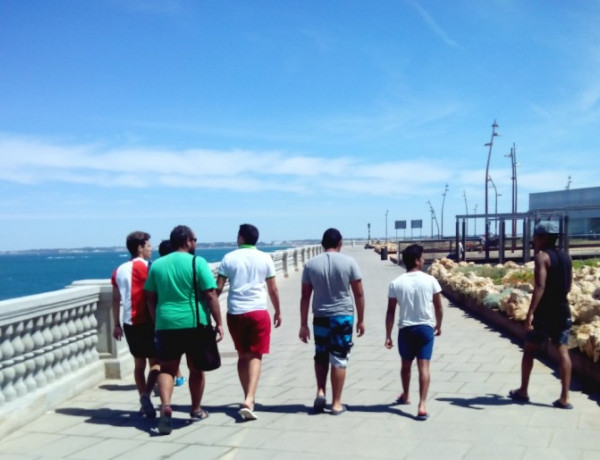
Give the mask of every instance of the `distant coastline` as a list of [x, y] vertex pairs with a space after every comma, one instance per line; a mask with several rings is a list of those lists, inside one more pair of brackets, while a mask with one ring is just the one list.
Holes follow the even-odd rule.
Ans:
[[[0, 255], [43, 255], [92, 253], [127, 252], [126, 246], [115, 246], [113, 247], [92, 247], [70, 248], [37, 249], [17, 250], [0, 250]], [[320, 244], [320, 240], [293, 240], [289, 241], [276, 241], [268, 243], [262, 242], [257, 243], [257, 247], [265, 247], [282, 246], [293, 247], [316, 244]], [[197, 242], [197, 249], [221, 249], [234, 248], [237, 246], [235, 242], [215, 242], [211, 243], [201, 242]], [[156, 243], [153, 248], [158, 249]]]

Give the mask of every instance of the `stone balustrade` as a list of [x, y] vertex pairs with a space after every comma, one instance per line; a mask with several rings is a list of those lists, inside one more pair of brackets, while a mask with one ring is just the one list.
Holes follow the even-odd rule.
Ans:
[[[94, 386], [106, 378], [122, 378], [132, 373], [134, 364], [124, 340], [117, 342], [112, 336], [113, 325], [112, 314], [112, 288], [108, 279], [77, 281], [65, 289], [0, 302], [0, 437], [33, 419], [83, 390]], [[300, 270], [306, 261], [322, 252], [322, 247], [315, 245], [295, 248], [271, 253], [279, 276], [288, 277], [291, 272]], [[211, 267], [215, 276], [219, 264], [214, 262]]]

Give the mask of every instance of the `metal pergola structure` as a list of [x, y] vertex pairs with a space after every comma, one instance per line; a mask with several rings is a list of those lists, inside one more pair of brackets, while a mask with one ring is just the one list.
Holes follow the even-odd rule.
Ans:
[[[467, 236], [466, 233], [467, 221], [475, 219], [487, 219], [486, 228], [490, 221], [497, 221], [499, 230], [497, 237], [498, 257], [499, 263], [504, 263], [505, 259], [506, 226], [507, 221], [512, 223], [512, 234], [510, 238], [513, 253], [516, 247], [517, 233], [516, 235], [517, 221], [522, 221], [522, 259], [524, 263], [530, 261], [531, 249], [530, 245], [533, 226], [538, 221], [551, 218], [559, 222], [559, 240], [558, 244], [560, 248], [568, 252], [569, 247], [568, 240], [568, 213], [566, 209], [554, 210], [547, 209], [531, 211], [524, 213], [470, 214], [456, 215], [455, 248], [455, 254], [456, 260], [466, 261], [466, 251], [460, 253], [459, 248], [459, 242], [465, 249]], [[489, 250], [490, 244], [488, 231], [486, 231], [485, 250], [485, 257], [484, 261], [489, 261]]]

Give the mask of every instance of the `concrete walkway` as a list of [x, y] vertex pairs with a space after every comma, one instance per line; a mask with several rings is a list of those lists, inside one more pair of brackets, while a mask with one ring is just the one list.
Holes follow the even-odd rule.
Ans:
[[0, 456], [3, 460], [55, 458], [82, 459], [153, 459], [173, 457], [179, 459], [321, 459], [331, 457], [350, 458], [537, 459], [600, 459], [600, 410], [597, 395], [582, 392], [577, 381], [573, 381], [571, 399], [576, 409], [571, 411], [556, 409], [550, 405], [559, 395], [559, 383], [554, 370], [536, 360], [531, 383], [531, 405], [515, 404], [504, 396], [519, 383], [521, 347], [452, 305], [445, 304], [442, 335], [436, 339], [431, 367], [432, 379], [428, 400], [429, 421], [415, 421], [418, 384], [413, 370], [412, 404], [401, 406], [391, 404], [400, 390], [398, 352], [384, 348], [384, 326], [388, 283], [403, 270], [369, 250], [349, 247], [343, 250], [356, 258], [362, 270], [367, 304], [365, 336], [355, 340], [343, 397], [351, 410], [340, 416], [311, 414], [315, 388], [313, 368], [313, 347], [298, 340], [299, 317], [300, 272], [278, 281], [282, 301], [283, 325], [273, 332], [272, 353], [265, 357], [257, 398], [258, 421], [240, 422], [237, 412], [242, 393], [237, 377], [235, 353], [229, 336], [222, 343], [223, 367], [208, 374], [203, 407], [212, 413], [206, 421], [188, 423], [189, 395], [186, 387], [176, 388], [174, 398], [174, 431], [168, 436], [157, 435], [157, 421], [148, 421], [139, 415], [133, 381], [106, 380], [97, 388], [83, 393], [0, 441]]

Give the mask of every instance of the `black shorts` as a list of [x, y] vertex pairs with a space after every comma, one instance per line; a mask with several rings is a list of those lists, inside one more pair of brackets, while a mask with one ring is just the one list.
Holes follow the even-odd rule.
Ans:
[[154, 325], [150, 322], [135, 325], [123, 324], [123, 331], [129, 347], [130, 353], [136, 358], [156, 358], [156, 352], [154, 344]]
[[155, 343], [157, 355], [160, 361], [165, 361], [180, 360], [183, 354], [194, 363], [200, 359], [198, 329], [196, 328], [186, 328], [184, 329], [174, 329], [160, 330], [156, 331], [156, 339]]
[[525, 340], [533, 343], [539, 345], [549, 340], [550, 340], [557, 345], [565, 345], [568, 343], [568, 339], [572, 323], [572, 319], [566, 319], [553, 322], [543, 320], [533, 321], [533, 330], [527, 332]]

